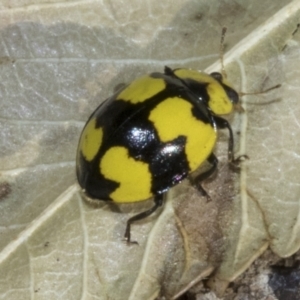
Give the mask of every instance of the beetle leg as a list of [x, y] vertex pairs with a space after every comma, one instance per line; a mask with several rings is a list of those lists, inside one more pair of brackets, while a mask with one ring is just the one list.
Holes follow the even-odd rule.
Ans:
[[228, 121], [222, 118], [215, 116], [214, 115], [214, 119], [218, 128], [223, 129], [227, 128], [229, 132], [228, 150], [228, 158], [229, 162], [233, 162], [235, 161], [233, 151], [234, 145], [234, 141], [232, 129]]
[[202, 188], [201, 182], [208, 178], [214, 173], [216, 169], [218, 164], [218, 160], [216, 156], [212, 153], [211, 154], [207, 160], [212, 166], [206, 171], [202, 173], [195, 177], [192, 181], [193, 183], [201, 194], [206, 197], [209, 202], [211, 199], [210, 197], [203, 187]]
[[157, 210], [163, 204], [164, 200], [164, 194], [160, 194], [160, 195], [155, 196], [154, 201], [154, 206], [148, 210], [147, 210], [128, 219], [124, 237], [127, 242], [127, 243], [132, 244], [138, 244], [138, 243], [134, 241], [132, 243], [131, 239], [131, 235], [130, 231], [131, 227], [131, 224], [137, 221], [145, 218], [149, 216]]
[[248, 159], [250, 158], [246, 155], [241, 155], [236, 158], [234, 158], [233, 147], [234, 149], [234, 141], [232, 129], [228, 121], [222, 118], [215, 116], [214, 115], [214, 119], [218, 128], [223, 129], [227, 128], [229, 132], [228, 151], [228, 159], [231, 164], [235, 167], [238, 167], [240, 163], [241, 162], [246, 159]]

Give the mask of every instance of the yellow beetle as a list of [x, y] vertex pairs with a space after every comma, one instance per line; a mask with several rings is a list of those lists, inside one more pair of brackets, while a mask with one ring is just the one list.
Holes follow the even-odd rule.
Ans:
[[232, 112], [234, 104], [238, 103], [239, 95], [223, 77], [220, 73], [208, 74], [188, 69], [173, 69], [165, 67], [164, 73], [154, 73], [140, 77], [109, 98], [96, 109], [90, 117], [83, 130], [80, 138], [77, 155], [77, 176], [79, 184], [88, 196], [95, 199], [112, 201], [120, 203], [128, 203], [141, 201], [154, 197], [155, 204], [152, 208], [133, 217], [128, 220], [125, 235], [126, 240], [130, 243], [130, 226], [133, 222], [149, 216], [163, 203], [163, 196], [172, 186], [176, 185], [198, 168], [203, 162], [208, 161], [212, 167], [192, 180], [203, 194], [207, 195], [200, 182], [209, 177], [216, 169], [218, 161], [213, 152], [217, 137], [217, 128], [227, 128], [229, 132], [229, 146], [228, 153], [229, 161], [233, 161], [233, 137], [232, 130], [228, 122], [218, 116]]

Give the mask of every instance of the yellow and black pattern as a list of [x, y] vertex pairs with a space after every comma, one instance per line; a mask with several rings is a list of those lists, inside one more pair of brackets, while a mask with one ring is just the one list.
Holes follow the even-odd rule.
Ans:
[[90, 197], [103, 200], [112, 200], [116, 202], [135, 202], [145, 200], [153, 196], [163, 194], [171, 187], [179, 183], [202, 164], [212, 153], [217, 137], [215, 115], [229, 113], [232, 109], [233, 103], [238, 101], [238, 94], [228, 85], [224, 84], [219, 73], [213, 76], [191, 70], [183, 69], [172, 70], [166, 67], [165, 73], [155, 73], [138, 78], [122, 90], [107, 100], [95, 110], [83, 130], [79, 143], [77, 158], [77, 177], [80, 185]]

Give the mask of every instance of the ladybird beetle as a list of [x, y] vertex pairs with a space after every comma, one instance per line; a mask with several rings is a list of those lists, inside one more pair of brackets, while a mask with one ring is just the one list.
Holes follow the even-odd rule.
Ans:
[[233, 151], [233, 135], [231, 127], [227, 121], [219, 116], [230, 113], [239, 100], [239, 95], [220, 73], [208, 74], [189, 69], [173, 69], [165, 67], [164, 73], [154, 73], [140, 77], [113, 95], [104, 102], [92, 113], [83, 130], [79, 141], [76, 172], [79, 184], [87, 196], [95, 199], [112, 201], [120, 203], [138, 202], [154, 197], [154, 206], [150, 209], [130, 218], [127, 222], [125, 238], [130, 243], [130, 225], [134, 222], [150, 215], [163, 204], [164, 194], [172, 187], [178, 184], [207, 160], [212, 167], [192, 180], [203, 194], [207, 195], [205, 191], [201, 186], [202, 181], [212, 175], [216, 168], [219, 161], [213, 153], [217, 137], [217, 129], [227, 128], [229, 133], [228, 160], [234, 162]]

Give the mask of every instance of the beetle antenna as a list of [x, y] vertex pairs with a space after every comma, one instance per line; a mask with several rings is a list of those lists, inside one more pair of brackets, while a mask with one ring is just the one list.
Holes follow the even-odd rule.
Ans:
[[223, 27], [222, 30], [221, 38], [220, 43], [220, 55], [221, 69], [221, 73], [224, 78], [227, 78], [227, 76], [224, 65], [224, 42], [227, 29], [227, 27]]
[[281, 87], [281, 84], [278, 84], [274, 86], [262, 91], [252, 92], [239, 92], [239, 96], [241, 97], [247, 95], [255, 95], [262, 94], [266, 93], [270, 91], [278, 88]]

